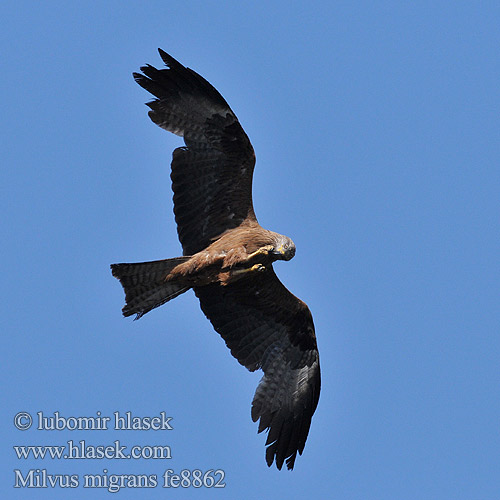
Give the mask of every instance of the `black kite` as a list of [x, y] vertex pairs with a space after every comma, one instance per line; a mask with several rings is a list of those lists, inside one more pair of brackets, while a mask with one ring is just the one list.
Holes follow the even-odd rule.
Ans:
[[268, 430], [266, 460], [269, 466], [275, 461], [279, 470], [286, 459], [288, 470], [293, 468], [297, 453], [302, 454], [320, 393], [320, 374], [319, 359], [312, 317], [307, 305], [289, 292], [274, 273], [272, 263], [277, 260], [289, 260], [295, 255], [295, 246], [290, 238], [264, 229], [258, 224], [252, 205], [252, 179], [255, 162], [253, 147], [232, 110], [214, 87], [194, 71], [185, 67], [160, 49], [159, 54], [168, 68], [159, 70], [149, 65], [140, 68], [143, 74], [134, 73], [134, 80], [156, 98], [148, 104], [150, 120], [166, 130], [183, 137], [186, 146], [175, 149], [171, 166], [174, 212], [184, 257], [134, 264], [116, 264], [111, 266], [113, 275], [120, 280], [125, 292], [124, 317], [136, 314], [137, 318], [192, 288], [200, 301], [201, 308], [217, 332], [222, 336], [234, 357], [249, 370], [263, 369], [264, 375], [257, 388], [252, 404], [251, 416], [254, 422], [260, 419], [258, 431]]

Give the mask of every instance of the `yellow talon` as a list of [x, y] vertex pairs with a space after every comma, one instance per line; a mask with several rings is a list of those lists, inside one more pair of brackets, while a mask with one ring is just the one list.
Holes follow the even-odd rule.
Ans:
[[247, 259], [250, 260], [260, 255], [268, 255], [273, 249], [274, 248], [270, 245], [268, 245], [263, 247], [262, 247], [257, 250], [251, 254], [250, 255], [249, 254]]
[[256, 264], [250, 268], [250, 271], [259, 271], [257, 272], [264, 271], [266, 267], [261, 264]]
[[238, 269], [234, 269], [230, 271], [232, 277], [242, 276], [250, 272], [260, 272], [265, 270], [267, 268], [261, 264], [256, 264], [249, 268]]

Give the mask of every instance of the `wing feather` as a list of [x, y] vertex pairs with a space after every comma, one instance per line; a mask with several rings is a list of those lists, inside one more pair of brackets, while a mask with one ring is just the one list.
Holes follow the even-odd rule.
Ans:
[[224, 339], [233, 356], [251, 371], [261, 368], [265, 373], [257, 388], [252, 404], [252, 419], [259, 422], [258, 432], [268, 429], [266, 460], [269, 466], [275, 461], [278, 468], [282, 467], [285, 460], [289, 469], [293, 468], [297, 453], [302, 454], [312, 418], [318, 403], [320, 388], [320, 376], [319, 359], [312, 317], [307, 305], [290, 293], [279, 280], [272, 269], [248, 279], [242, 279], [228, 286], [212, 285], [195, 289], [202, 309], [217, 331]]
[[134, 73], [135, 81], [157, 98], [147, 104], [151, 109], [149, 115], [153, 122], [165, 129], [184, 138], [186, 147], [176, 149], [173, 154], [171, 178], [174, 195], [174, 210], [179, 236], [185, 255], [191, 255], [205, 248], [227, 230], [236, 228], [247, 220], [256, 220], [252, 203], [252, 180], [255, 158], [251, 143], [228, 104], [214, 87], [194, 71], [185, 67], [159, 48], [160, 55], [168, 68], [158, 70], [150, 65], [141, 67], [142, 74]]

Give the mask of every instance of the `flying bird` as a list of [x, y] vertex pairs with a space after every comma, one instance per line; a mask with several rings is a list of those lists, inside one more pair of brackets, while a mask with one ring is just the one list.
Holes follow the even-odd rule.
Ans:
[[288, 261], [295, 255], [295, 245], [289, 237], [262, 228], [257, 221], [252, 204], [252, 179], [255, 162], [253, 147], [233, 111], [215, 88], [198, 74], [159, 49], [159, 53], [167, 68], [160, 69], [147, 65], [133, 75], [138, 84], [153, 95], [154, 99], [147, 104], [151, 120], [160, 127], [184, 138], [185, 147], [174, 149], [171, 171], [175, 220], [183, 252], [181, 257], [141, 263], [111, 264], [112, 273], [123, 285], [126, 303], [122, 311], [124, 316], [136, 315], [136, 319], [192, 288], [205, 314], [237, 360], [251, 372], [261, 368], [264, 373], [253, 398], [251, 416], [254, 422], [259, 421], [258, 432], [268, 431], [266, 446], [266, 461], [269, 467], [274, 461], [280, 471], [285, 460], [289, 470], [293, 469], [297, 453], [302, 454], [320, 394], [320, 374], [319, 357], [312, 316], [306, 304], [291, 293], [280, 281], [273, 270], [273, 262], [280, 260]]

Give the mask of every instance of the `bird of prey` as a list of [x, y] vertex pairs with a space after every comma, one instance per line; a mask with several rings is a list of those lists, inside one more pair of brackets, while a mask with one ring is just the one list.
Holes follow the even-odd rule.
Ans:
[[205, 314], [237, 360], [251, 372], [261, 368], [264, 373], [253, 398], [251, 416], [255, 423], [260, 419], [258, 431], [268, 430], [266, 458], [269, 467], [274, 461], [280, 471], [285, 460], [288, 468], [293, 469], [297, 453], [302, 454], [320, 394], [320, 373], [319, 358], [312, 316], [306, 304], [295, 296], [280, 282], [273, 269], [273, 261], [291, 259], [295, 253], [295, 245], [290, 238], [262, 228], [257, 222], [252, 203], [252, 179], [255, 162], [253, 147], [233, 111], [215, 88], [198, 74], [159, 49], [160, 55], [167, 68], [158, 69], [148, 64], [133, 76], [138, 84], [153, 95], [154, 99], [147, 104], [151, 120], [160, 127], [184, 138], [185, 146], [174, 150], [171, 171], [175, 219], [183, 253], [182, 257], [149, 262], [113, 264], [112, 273], [121, 283], [125, 292], [124, 316], [136, 315], [136, 319], [192, 288]]

